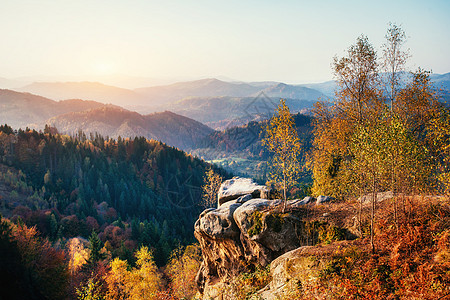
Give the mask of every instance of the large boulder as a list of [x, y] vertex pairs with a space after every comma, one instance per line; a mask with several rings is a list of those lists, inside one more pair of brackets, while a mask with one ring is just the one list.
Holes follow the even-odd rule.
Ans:
[[317, 197], [316, 204], [320, 204], [329, 202], [335, 200], [333, 197], [320, 195], [320, 196]]
[[315, 198], [310, 196], [307, 196], [302, 199], [298, 199], [290, 200], [287, 202], [287, 206], [291, 208], [297, 208], [301, 206], [315, 202], [316, 200]]
[[269, 189], [265, 186], [256, 184], [252, 179], [246, 178], [234, 177], [234, 178], [224, 181], [220, 187], [218, 194], [218, 207], [224, 203], [238, 198], [242, 196], [250, 194], [254, 198], [262, 198], [269, 199]]
[[301, 287], [305, 290], [310, 288], [314, 289], [314, 287], [324, 269], [330, 266], [336, 254], [341, 255], [347, 251], [352, 249], [356, 246], [363, 252], [368, 252], [369, 248], [360, 241], [340, 241], [327, 245], [303, 246], [284, 254], [273, 260], [270, 266], [270, 273], [272, 280], [266, 287], [259, 292], [259, 298], [267, 300], [283, 299], [290, 295]]
[[319, 233], [329, 229], [327, 221], [323, 220], [311, 222], [304, 218], [311, 214], [311, 209], [323, 210], [325, 206], [313, 206], [315, 199], [311, 197], [286, 201], [286, 211], [283, 210], [284, 204], [282, 200], [276, 200], [262, 199], [261, 197], [270, 198], [270, 189], [264, 186], [258, 185], [250, 179], [236, 177], [224, 182], [221, 187], [218, 195], [219, 205], [217, 209], [211, 208], [203, 211], [195, 224], [194, 234], [201, 246], [203, 259], [200, 269], [197, 274], [196, 280], [198, 288], [204, 299], [225, 299], [223, 292], [231, 287], [230, 282], [239, 274], [243, 272], [251, 272], [260, 266], [265, 267], [283, 254], [302, 246], [316, 244], [319, 240]]
[[[392, 191], [387, 191], [385, 192], [378, 192], [376, 195], [376, 200], [377, 202], [381, 202], [394, 198], [394, 195]], [[363, 203], [372, 201], [373, 197], [373, 194], [368, 194], [360, 197], [357, 201]]]
[[304, 224], [300, 216], [303, 212], [297, 209], [288, 213], [282, 213], [282, 200], [252, 199], [245, 195], [237, 199], [228, 201], [216, 209], [208, 209], [203, 212], [195, 224], [195, 236], [198, 240], [202, 249], [203, 261], [196, 278], [198, 287], [203, 297], [216, 299], [217, 289], [222, 289], [222, 285], [241, 272], [247, 272], [258, 266], [267, 266], [273, 259], [286, 252], [292, 250], [302, 245], [302, 240], [297, 237], [304, 231]]
[[203, 212], [200, 216], [195, 225], [195, 229], [209, 236], [210, 238], [215, 239], [221, 238], [222, 239], [227, 238], [231, 238], [235, 236], [239, 236], [239, 232], [233, 219], [233, 212], [242, 204], [234, 202], [228, 202], [224, 205], [216, 209], [208, 209]]
[[243, 250], [240, 241], [240, 232], [233, 218], [233, 212], [243, 203], [237, 203], [237, 199], [226, 203], [216, 209], [210, 208], [201, 213], [194, 226], [194, 234], [199, 242], [202, 249], [203, 261], [196, 277], [197, 286], [201, 293], [211, 298], [216, 298], [216, 294], [215, 290], [221, 283], [221, 278], [230, 278], [244, 269], [240, 266], [243, 255]]

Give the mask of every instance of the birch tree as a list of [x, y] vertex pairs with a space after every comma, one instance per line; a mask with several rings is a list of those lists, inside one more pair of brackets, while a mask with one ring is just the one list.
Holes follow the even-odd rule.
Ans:
[[295, 184], [298, 178], [300, 168], [298, 158], [301, 151], [301, 145], [296, 129], [295, 131], [294, 121], [290, 113], [289, 109], [286, 105], [285, 100], [282, 99], [274, 115], [270, 120], [266, 128], [266, 137], [262, 140], [262, 144], [267, 147], [269, 151], [273, 153], [273, 157], [271, 163], [272, 170], [269, 176], [270, 178], [269, 183], [274, 183], [277, 187], [282, 189], [284, 202], [283, 211], [286, 209], [287, 194], [287, 190]]

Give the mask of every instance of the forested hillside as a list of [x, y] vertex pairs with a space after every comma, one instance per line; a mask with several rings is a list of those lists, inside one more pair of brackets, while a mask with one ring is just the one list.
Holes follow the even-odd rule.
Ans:
[[[269, 119], [273, 111], [279, 103], [282, 93], [290, 90], [287, 88], [283, 89], [283, 84], [280, 84], [271, 90], [277, 96], [270, 96], [264, 92], [252, 97], [231, 97], [227, 96], [219, 97], [203, 97], [205, 98], [191, 97], [174, 102], [167, 106], [169, 110], [201, 122], [217, 130], [225, 130], [235, 126], [242, 126], [253, 121], [260, 121]], [[319, 92], [310, 89], [302, 88], [307, 90], [305, 98], [289, 98], [303, 95], [303, 91], [290, 93], [286, 93], [286, 102], [293, 113], [310, 111], [315, 103], [320, 97]], [[323, 99], [328, 98], [324, 96]]]
[[[87, 238], [93, 230], [98, 233], [103, 243], [108, 242], [113, 256], [127, 257], [138, 245], [146, 245], [154, 249], [155, 260], [159, 264], [164, 264], [171, 250], [180, 245], [193, 242], [192, 230], [194, 222], [202, 208], [199, 203], [205, 170], [210, 167], [207, 163], [159, 142], [143, 138], [108, 140], [98, 135], [92, 135], [90, 140], [82, 133], [74, 137], [50, 133], [48, 126], [45, 133], [34, 131], [13, 131], [10, 126], [0, 126], [0, 161], [1, 173], [0, 205], [2, 214], [16, 221], [21, 220], [31, 226], [36, 225], [38, 230], [52, 241], [64, 241], [69, 238], [80, 236]], [[226, 175], [222, 170], [215, 171]]]
[[[267, 120], [256, 122], [254, 121], [242, 126], [234, 126], [222, 131], [216, 131], [206, 137], [191, 152], [192, 154], [208, 161], [210, 161], [230, 171], [234, 174], [243, 175], [255, 178], [262, 183], [266, 182], [269, 170], [268, 163], [271, 155], [261, 143], [261, 140], [265, 135]], [[302, 151], [301, 155], [303, 162], [311, 148], [313, 135], [312, 134], [314, 118], [310, 116], [299, 113], [292, 115], [299, 138], [302, 145]], [[308, 185], [311, 181], [311, 175], [306, 168], [299, 179], [299, 183]]]
[[[245, 125], [232, 127], [220, 132], [218, 131], [211, 134], [200, 143], [198, 148], [212, 148], [216, 150], [231, 153], [239, 151], [244, 151], [249, 155], [265, 159], [267, 159], [267, 153], [264, 154], [265, 149], [261, 144], [261, 139], [264, 135], [268, 120], [264, 120], [259, 122], [250, 122]], [[305, 152], [309, 150], [311, 146], [312, 128], [313, 117], [299, 113], [292, 115], [295, 123], [295, 127], [300, 138], [303, 142]]]
[[61, 133], [72, 134], [80, 130], [87, 134], [96, 133], [117, 139], [119, 136], [132, 138], [141, 136], [147, 138], [161, 141], [171, 146], [177, 147], [184, 150], [193, 148], [198, 143], [205, 137], [213, 132], [214, 130], [199, 122], [183, 116], [167, 111], [144, 115], [115, 106], [106, 105], [102, 107], [85, 111], [75, 112], [56, 116], [46, 121], [50, 125], [56, 127]]
[[71, 112], [77, 112], [97, 108], [103, 106], [103, 104], [95, 101], [86, 101], [77, 99], [67, 100], [57, 102], [44, 97], [27, 93], [22, 93], [10, 90], [0, 89], [0, 119], [3, 123], [7, 123], [14, 128], [25, 128], [26, 126], [35, 127], [41, 126], [43, 127], [45, 120], [54, 116]]

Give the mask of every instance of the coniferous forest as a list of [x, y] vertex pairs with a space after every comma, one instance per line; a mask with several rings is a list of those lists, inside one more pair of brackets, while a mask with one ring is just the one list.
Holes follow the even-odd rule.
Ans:
[[[115, 140], [92, 134], [89, 138], [81, 131], [74, 137], [58, 134], [54, 128], [46, 127], [43, 133], [28, 129], [15, 131], [7, 125], [1, 125], [0, 130], [0, 165], [4, 191], [14, 190], [5, 197], [6, 193], [0, 197], [2, 214], [23, 229], [28, 226], [40, 240], [47, 238], [49, 242], [43, 242], [46, 248], [55, 251], [68, 248], [72, 238], [91, 239], [94, 235], [109, 256], [128, 260], [132, 264], [136, 263], [133, 254], [139, 247], [146, 246], [151, 250], [156, 264], [160, 266], [166, 264], [171, 252], [178, 247], [194, 242], [192, 227], [202, 208], [199, 202], [204, 172], [210, 165], [179, 150], [157, 141], [140, 138]], [[11, 226], [3, 222], [2, 234], [7, 237]], [[229, 176], [223, 171], [213, 167], [220, 175]], [[53, 243], [54, 249], [48, 243]]]

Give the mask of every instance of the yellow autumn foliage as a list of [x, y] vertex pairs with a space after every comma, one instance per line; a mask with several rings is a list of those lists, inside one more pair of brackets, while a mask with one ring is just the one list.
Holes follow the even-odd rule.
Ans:
[[173, 295], [180, 299], [191, 299], [197, 291], [195, 280], [196, 275], [200, 267], [201, 261], [202, 260], [200, 247], [197, 243], [193, 245], [188, 245], [185, 249], [179, 248], [173, 252], [169, 263], [167, 267], [167, 272], [171, 280], [171, 288]]
[[116, 257], [110, 264], [110, 270], [104, 278], [107, 284], [107, 289], [106, 300], [112, 300], [125, 299], [130, 300], [153, 299], [157, 299], [157, 296], [162, 286], [161, 277], [154, 262], [152, 252], [146, 247], [141, 247], [135, 254], [137, 260], [136, 263], [136, 267], [130, 269], [128, 263]]

